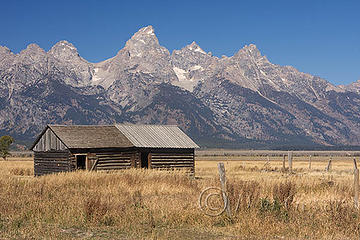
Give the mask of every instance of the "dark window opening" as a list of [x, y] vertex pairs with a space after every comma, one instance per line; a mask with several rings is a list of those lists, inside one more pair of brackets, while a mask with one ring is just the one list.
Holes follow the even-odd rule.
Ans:
[[148, 157], [149, 153], [143, 153], [145, 152], [141, 153], [141, 168], [148, 168]]
[[76, 155], [76, 163], [77, 169], [86, 169], [86, 155]]

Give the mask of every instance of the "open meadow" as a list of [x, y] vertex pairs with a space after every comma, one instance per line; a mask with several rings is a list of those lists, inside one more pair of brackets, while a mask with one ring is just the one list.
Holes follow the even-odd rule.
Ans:
[[[33, 177], [33, 163], [31, 158], [10, 158], [6, 161], [0, 161], [0, 239], [230, 239], [359, 239], [360, 227], [359, 211], [354, 207], [354, 170], [353, 157], [333, 155], [331, 167], [327, 172], [329, 156], [321, 155], [314, 155], [311, 160], [311, 169], [309, 169], [309, 159], [307, 155], [294, 155], [293, 164], [293, 174], [287, 171], [288, 163], [286, 157], [286, 169], [283, 169], [283, 157], [270, 155], [229, 156], [216, 156], [203, 154], [196, 157], [195, 178], [186, 176], [184, 173], [137, 169], [108, 172], [88, 172], [82, 171], [37, 177]], [[224, 214], [214, 217], [205, 215], [198, 207], [199, 196], [203, 189], [211, 186], [220, 187], [217, 162], [223, 162], [226, 170], [227, 184], [227, 193], [230, 200], [231, 218]], [[223, 203], [213, 195], [209, 200], [211, 207]]]

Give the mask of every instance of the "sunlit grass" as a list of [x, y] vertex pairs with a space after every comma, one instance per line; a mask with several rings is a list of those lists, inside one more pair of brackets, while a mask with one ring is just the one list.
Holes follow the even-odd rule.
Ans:
[[[313, 157], [310, 170], [307, 158], [295, 157], [292, 175], [282, 170], [282, 157], [270, 157], [269, 164], [266, 157], [229, 157], [225, 158], [201, 157], [196, 162], [196, 178], [190, 178], [182, 173], [135, 169], [113, 172], [76, 172], [36, 177], [30, 176], [33, 172], [33, 162], [16, 159], [0, 162], [0, 239], [79, 239], [99, 239], [103, 238], [118, 239], [125, 238], [144, 239], [358, 239], [360, 222], [358, 210], [353, 207], [353, 163], [351, 158], [333, 158], [332, 169], [329, 173], [325, 171], [329, 157]], [[219, 186], [217, 168], [217, 161], [224, 162], [228, 181], [229, 193], [233, 212], [240, 194], [241, 205], [236, 213], [229, 219], [224, 215], [217, 217], [206, 217], [197, 207], [200, 191], [209, 186]], [[285, 206], [285, 199], [294, 194], [290, 206]]]

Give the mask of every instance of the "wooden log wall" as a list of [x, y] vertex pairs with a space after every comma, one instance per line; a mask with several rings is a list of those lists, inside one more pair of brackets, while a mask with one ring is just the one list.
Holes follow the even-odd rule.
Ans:
[[132, 167], [137, 168], [141, 168], [141, 157], [140, 152], [134, 152], [133, 155], [132, 163]]
[[128, 169], [132, 167], [137, 167], [141, 164], [139, 164], [139, 159], [135, 158], [139, 158], [139, 154], [138, 154], [134, 152], [108, 152], [106, 153], [96, 153], [96, 155], [98, 159], [97, 164], [95, 168], [97, 170], [111, 170], [124, 169]]
[[[86, 165], [87, 170], [113, 170], [135, 168], [141, 168], [141, 155], [140, 151], [135, 150], [133, 151], [120, 152], [118, 151], [104, 152], [78, 153], [87, 156]], [[34, 159], [34, 171], [36, 176], [53, 173], [72, 171], [76, 170], [76, 152], [64, 151], [50, 151], [46, 152], [35, 152]], [[194, 152], [150, 152], [148, 156], [149, 168], [164, 170], [182, 170], [194, 175]]]
[[189, 152], [187, 153], [151, 153], [151, 164], [149, 167], [154, 169], [169, 170], [183, 170], [192, 174], [194, 174], [194, 154], [193, 152]]
[[35, 152], [34, 155], [34, 175], [37, 176], [41, 176], [41, 175], [54, 173], [71, 171], [70, 165], [69, 158], [70, 153], [67, 151], [58, 151], [56, 152]]
[[95, 153], [89, 153], [87, 154], [87, 158], [86, 169], [89, 170], [95, 170], [96, 165], [95, 167], [94, 164], [97, 164], [98, 158]]
[[75, 155], [74, 155], [70, 153], [69, 156], [69, 165], [70, 171], [75, 171], [76, 169], [76, 159]]

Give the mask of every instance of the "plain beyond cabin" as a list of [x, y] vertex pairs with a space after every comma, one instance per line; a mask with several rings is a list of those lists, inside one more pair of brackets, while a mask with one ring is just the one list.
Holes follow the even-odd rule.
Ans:
[[35, 176], [53, 173], [80, 170], [78, 169], [91, 170], [113, 170], [133, 168], [146, 168], [170, 170], [183, 170], [193, 175], [194, 173], [194, 149], [200, 147], [179, 128], [173, 125], [128, 125], [118, 124], [116, 125], [99, 126], [93, 125], [48, 125], [38, 137], [31, 148], [34, 152], [34, 172]]

